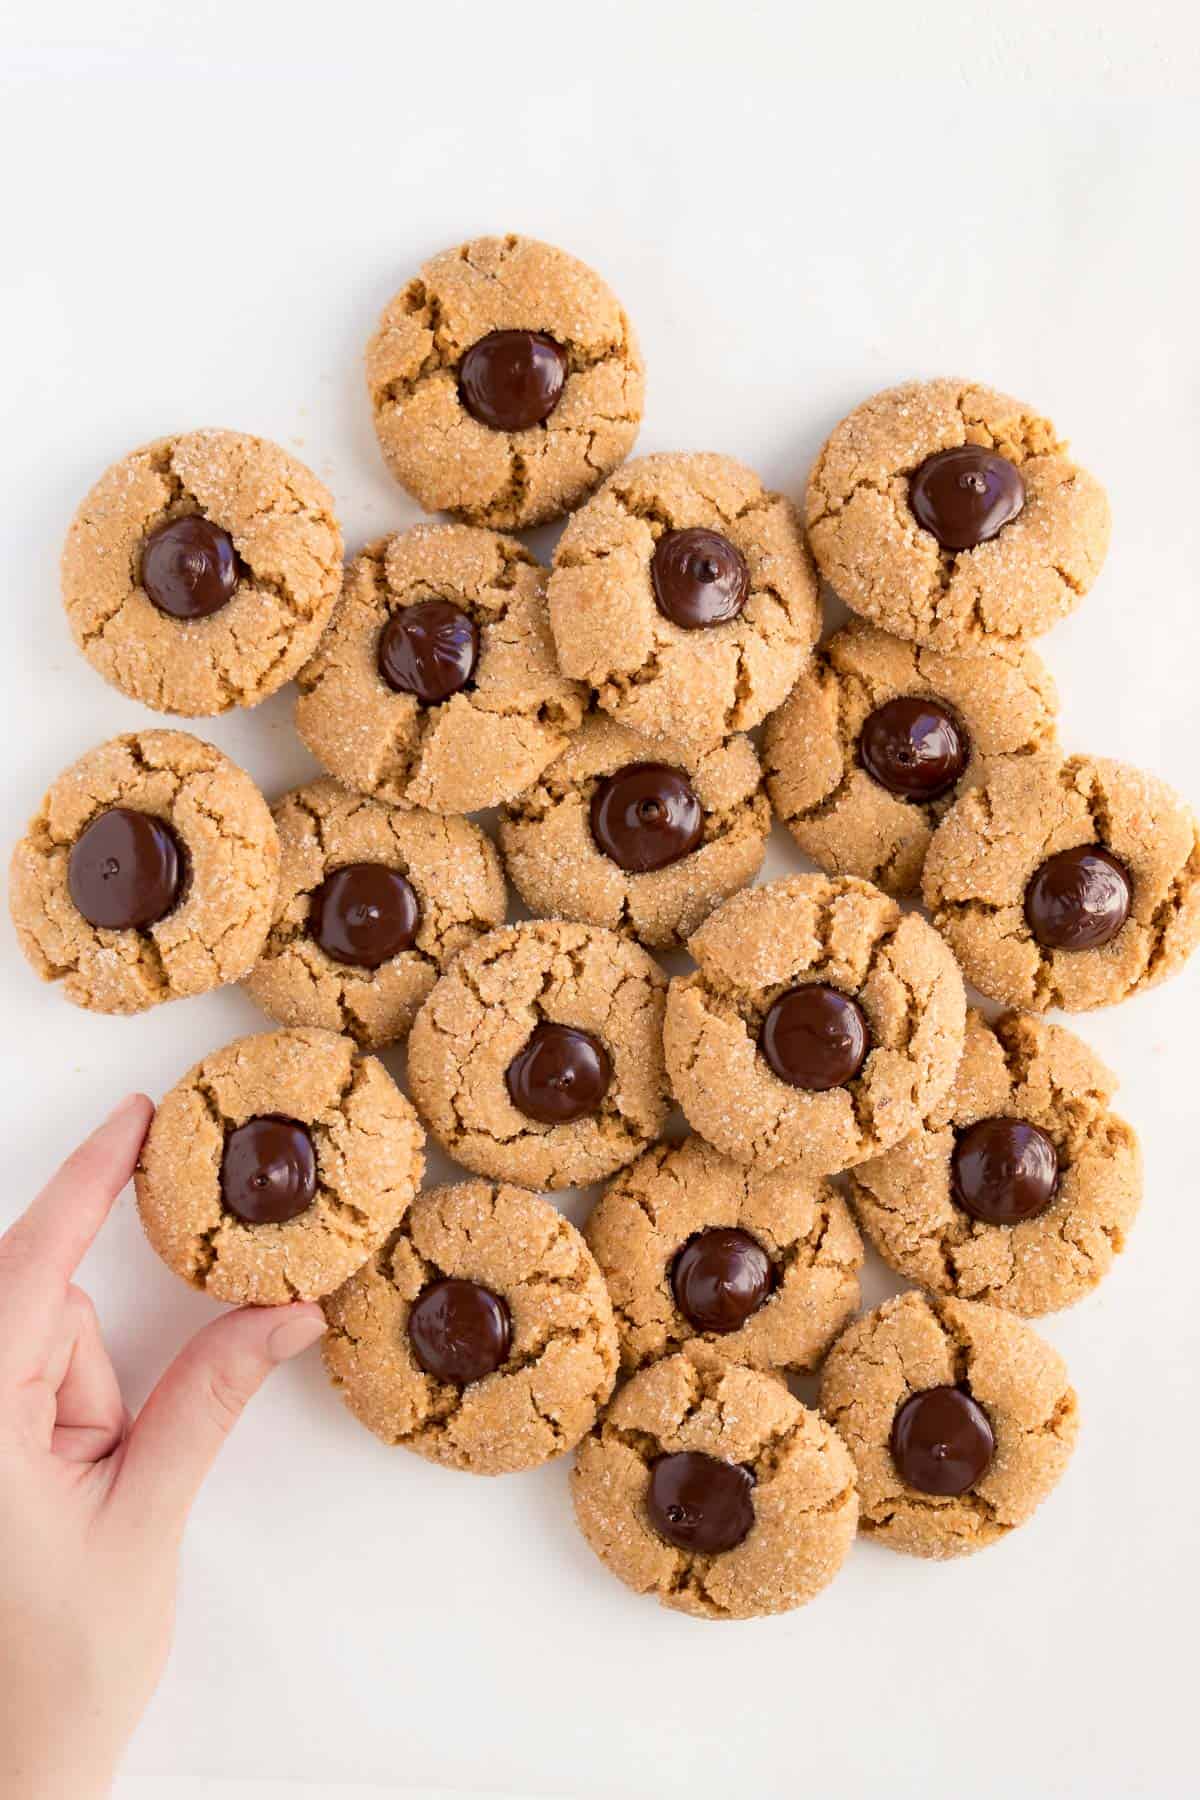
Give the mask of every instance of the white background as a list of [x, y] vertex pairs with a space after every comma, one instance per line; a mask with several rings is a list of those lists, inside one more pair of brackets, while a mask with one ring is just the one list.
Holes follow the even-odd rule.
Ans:
[[[295, 448], [333, 487], [350, 546], [417, 517], [380, 462], [363, 393], [361, 353], [381, 306], [425, 255], [477, 232], [519, 230], [563, 244], [607, 275], [638, 325], [650, 372], [642, 449], [725, 450], [797, 495], [816, 447], [837, 418], [871, 390], [911, 375], [966, 373], [1019, 394], [1052, 415], [1114, 497], [1114, 548], [1094, 594], [1043, 646], [1062, 687], [1065, 742], [1144, 764], [1200, 799], [1196, 738], [1200, 543], [1196, 35], [1191, 10], [1109, 4], [655, 5], [221, 6], [23, 2], [7, 12], [0, 118], [4, 203], [2, 504], [3, 839], [13, 841], [49, 780], [89, 745], [154, 719], [103, 685], [73, 651], [57, 600], [58, 547], [75, 504], [104, 465], [154, 434], [209, 423], [260, 432]], [[865, 1546], [812, 1609], [761, 1624], [705, 1626], [641, 1602], [606, 1575], [573, 1529], [564, 1466], [489, 1484], [434, 1469], [367, 1436], [326, 1388], [316, 1353], [276, 1377], [236, 1436], [200, 1503], [186, 1550], [176, 1655], [128, 1759], [127, 1800], [359, 1800], [387, 1792], [628, 1795], [1180, 1795], [1194, 1783], [1198, 1307], [1196, 968], [1177, 982], [1080, 1026], [1123, 1076], [1121, 1103], [1146, 1140], [1147, 1200], [1129, 1250], [1101, 1293], [1043, 1328], [1070, 1360], [1086, 1424], [1063, 1486], [1030, 1527], [976, 1560], [932, 1567]], [[126, 1022], [81, 1014], [34, 980], [4, 935], [3, 1217], [15, 1213], [73, 1140], [131, 1086], [161, 1094], [196, 1057], [261, 1021], [247, 998], [227, 991]], [[155, 1262], [126, 1197], [85, 1270], [133, 1400], [211, 1308]], [[311, 772], [282, 694], [256, 712], [198, 724], [275, 794]]]

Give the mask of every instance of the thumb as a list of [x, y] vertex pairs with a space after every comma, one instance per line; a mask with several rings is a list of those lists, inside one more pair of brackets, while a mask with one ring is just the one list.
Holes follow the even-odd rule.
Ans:
[[112, 1501], [135, 1515], [139, 1525], [153, 1518], [181, 1528], [197, 1493], [232, 1428], [273, 1367], [293, 1357], [317, 1341], [326, 1326], [320, 1308], [312, 1303], [281, 1307], [246, 1309], [226, 1314], [203, 1329], [183, 1349], [155, 1387], [136, 1420], [125, 1445]]

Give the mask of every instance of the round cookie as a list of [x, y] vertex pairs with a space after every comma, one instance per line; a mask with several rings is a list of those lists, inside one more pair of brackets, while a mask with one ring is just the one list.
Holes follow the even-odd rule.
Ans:
[[455, 1159], [478, 1174], [542, 1189], [584, 1185], [603, 1179], [641, 1153], [660, 1134], [670, 1106], [662, 1052], [662, 1023], [666, 978], [650, 956], [626, 937], [582, 924], [538, 920], [493, 931], [462, 950], [417, 1014], [408, 1043], [408, 1074], [412, 1096], [434, 1136]]
[[561, 753], [582, 718], [585, 692], [558, 671], [547, 619], [544, 571], [526, 548], [511, 538], [469, 526], [423, 526], [374, 541], [349, 566], [341, 599], [319, 651], [298, 675], [297, 731], [319, 761], [345, 785], [395, 805], [416, 805], [438, 813], [464, 813], [501, 803], [522, 791]]
[[278, 838], [266, 803], [251, 778], [213, 746], [183, 732], [155, 729], [120, 736], [88, 752], [56, 779], [11, 857], [10, 910], [22, 949], [42, 980], [60, 982], [68, 1000], [91, 1011], [128, 1014], [238, 980], [250, 970], [265, 941], [275, 899], [279, 865]]
[[610, 1394], [617, 1371], [616, 1334], [604, 1281], [578, 1231], [546, 1200], [522, 1188], [475, 1179], [420, 1194], [388, 1243], [324, 1304], [329, 1328], [322, 1344], [327, 1370], [354, 1415], [387, 1444], [403, 1446], [439, 1463], [477, 1474], [500, 1475], [534, 1467], [575, 1447]]
[[946, 1558], [985, 1548], [1025, 1522], [1058, 1482], [1071, 1456], [1078, 1428], [1078, 1405], [1061, 1356], [1026, 1324], [998, 1308], [959, 1299], [932, 1299], [911, 1290], [855, 1320], [830, 1352], [822, 1375], [821, 1408], [845, 1441], [857, 1467], [861, 1533], [893, 1549], [928, 1558]]
[[82, 502], [70, 527], [62, 556], [62, 589], [67, 616], [77, 645], [97, 670], [120, 691], [156, 710], [191, 716], [219, 714], [233, 707], [256, 705], [290, 679], [317, 646], [341, 585], [343, 544], [331, 496], [311, 471], [276, 444], [232, 431], [203, 430], [155, 440], [107, 469]]
[[596, 497], [570, 519], [556, 549], [549, 591], [550, 620], [562, 672], [591, 685], [602, 708], [632, 729], [698, 750], [756, 725], [784, 700], [821, 629], [817, 582], [797, 513], [789, 501], [764, 489], [756, 474], [730, 458], [709, 454], [674, 454], [643, 457], [610, 477]]
[[815, 1175], [837, 1172], [878, 1153], [912, 1132], [950, 1085], [963, 1046], [965, 999], [961, 976], [946, 945], [927, 923], [860, 879], [800, 875], [742, 892], [723, 904], [688, 941], [699, 969], [671, 982], [664, 1029], [665, 1059], [676, 1097], [694, 1129], [738, 1163]]
[[941, 379], [907, 383], [871, 396], [838, 425], [820, 451], [809, 478], [805, 507], [809, 541], [821, 573], [847, 605], [896, 635], [951, 653], [996, 640], [1039, 636], [1073, 609], [1095, 580], [1109, 547], [1110, 515], [1106, 494], [1093, 477], [1073, 463], [1051, 423], [1005, 395], [966, 381]]
[[561, 250], [526, 237], [481, 237], [437, 255], [388, 304], [367, 352], [367, 379], [379, 444], [395, 478], [429, 511], [444, 510], [472, 523], [506, 528], [527, 527], [558, 517], [579, 504], [629, 453], [638, 432], [644, 401], [644, 367], [632, 327], [613, 293], [594, 271]]
[[925, 860], [923, 900], [974, 986], [991, 999], [1039, 1012], [1053, 1005], [1074, 1012], [1109, 1005], [1175, 974], [1200, 941], [1200, 827], [1191, 808], [1160, 779], [1129, 766], [1104, 758], [1046, 756], [1002, 763], [958, 800], [936, 831]]
[[350, 1038], [317, 1029], [297, 1029], [242, 1037], [198, 1062], [159, 1104], [134, 1175], [142, 1227], [156, 1251], [177, 1274], [215, 1299], [236, 1303], [275, 1304], [319, 1298], [341, 1285], [399, 1222], [420, 1184], [424, 1165], [423, 1134], [412, 1107], [377, 1058], [362, 1055]]
[[638, 1372], [619, 1390], [596, 1429], [581, 1443], [570, 1481], [577, 1521], [590, 1546], [615, 1576], [638, 1593], [655, 1595], [663, 1605], [703, 1619], [738, 1619], [778, 1613], [803, 1605], [823, 1589], [842, 1566], [855, 1534], [858, 1511], [853, 1461], [835, 1430], [792, 1396], [780, 1378], [763, 1371], [732, 1365], [697, 1341], [684, 1352], [663, 1358]]
[[483, 830], [464, 819], [387, 806], [344, 789], [330, 778], [321, 778], [284, 796], [273, 809], [281, 850], [279, 892], [265, 949], [244, 984], [251, 997], [273, 1018], [287, 1026], [310, 1025], [347, 1032], [362, 1048], [377, 1049], [404, 1037], [442, 969], [463, 946], [504, 921], [507, 894], [497, 853]]
[[754, 879], [762, 865], [771, 819], [753, 746], [745, 736], [734, 737], [707, 751], [689, 751], [667, 740], [643, 738], [601, 713], [590, 714], [565, 751], [502, 816], [498, 837], [510, 878], [531, 911], [627, 931], [652, 948], [679, 946], [719, 902]]
[[844, 1201], [831, 1185], [783, 1169], [768, 1173], [742, 1168], [693, 1135], [679, 1145], [660, 1144], [615, 1178], [593, 1209], [584, 1233], [606, 1279], [615, 1310], [623, 1367], [630, 1371], [694, 1341], [706, 1342], [728, 1361], [791, 1372], [811, 1371], [858, 1306], [863, 1247]]
[[830, 873], [862, 876], [898, 897], [917, 891], [931, 834], [960, 791], [993, 758], [1043, 752], [1056, 747], [1057, 693], [1051, 676], [1032, 649], [1003, 642], [950, 654], [923, 648], [854, 619], [823, 645], [763, 734], [763, 759], [772, 805], [803, 851]]
[[973, 1009], [968, 1015], [963, 1055], [953, 1086], [920, 1129], [887, 1152], [849, 1172], [851, 1198], [863, 1228], [889, 1265], [923, 1289], [994, 1304], [1030, 1317], [1068, 1307], [1099, 1284], [1122, 1249], [1141, 1202], [1141, 1154], [1134, 1130], [1108, 1109], [1117, 1079], [1082, 1041], [1065, 1029], [1019, 1013], [1008, 1013], [991, 1025]]

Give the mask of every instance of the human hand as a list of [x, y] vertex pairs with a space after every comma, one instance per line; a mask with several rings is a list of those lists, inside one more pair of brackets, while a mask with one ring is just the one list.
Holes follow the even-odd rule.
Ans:
[[230, 1429], [271, 1368], [317, 1341], [324, 1324], [319, 1307], [309, 1304], [231, 1311], [198, 1333], [169, 1368], [134, 1421], [125, 1408], [90, 1300], [71, 1279], [132, 1171], [154, 1108], [144, 1096], [133, 1095], [78, 1149], [0, 1242], [0, 1731], [0, 1792], [6, 1800], [89, 1800], [108, 1793], [118, 1757], [161, 1675], [171, 1639], [179, 1543], [191, 1503]]

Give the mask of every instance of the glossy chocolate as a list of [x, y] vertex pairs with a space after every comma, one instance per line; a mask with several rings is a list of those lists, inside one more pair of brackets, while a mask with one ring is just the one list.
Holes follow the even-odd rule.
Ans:
[[959, 1387], [946, 1385], [917, 1392], [901, 1405], [894, 1418], [890, 1439], [891, 1457], [904, 1483], [922, 1492], [951, 1497], [965, 1492], [983, 1477], [991, 1463], [995, 1448], [994, 1434], [988, 1416], [973, 1398]]
[[141, 584], [149, 599], [159, 611], [181, 621], [208, 617], [227, 605], [236, 591], [241, 567], [230, 535], [202, 515], [189, 515], [165, 522], [147, 535], [141, 553]]
[[226, 1210], [245, 1223], [253, 1225], [282, 1224], [302, 1214], [312, 1204], [318, 1187], [315, 1151], [309, 1131], [303, 1124], [281, 1115], [263, 1115], [252, 1118], [226, 1134], [220, 1172], [221, 1199]]
[[1127, 920], [1132, 898], [1132, 883], [1126, 867], [1109, 851], [1098, 845], [1077, 846], [1053, 855], [1036, 870], [1025, 890], [1024, 915], [1036, 941], [1045, 948], [1077, 951], [1099, 947], [1113, 940]]
[[982, 1223], [1009, 1226], [1039, 1216], [1054, 1200], [1059, 1174], [1057, 1150], [1048, 1136], [1037, 1127], [1020, 1119], [994, 1117], [981, 1120], [959, 1133], [951, 1157], [951, 1192], [956, 1205]]
[[909, 486], [909, 505], [919, 524], [934, 536], [943, 548], [954, 551], [968, 550], [993, 538], [1022, 511], [1025, 500], [1025, 483], [1018, 467], [997, 453], [971, 444], [932, 455], [912, 476]]
[[749, 595], [749, 572], [742, 554], [725, 536], [701, 527], [664, 532], [656, 543], [651, 562], [651, 580], [659, 612], [685, 631], [703, 629], [735, 619], [742, 611]]
[[462, 689], [473, 679], [480, 649], [479, 630], [473, 619], [453, 602], [434, 600], [417, 603], [392, 613], [380, 633], [377, 656], [380, 675], [394, 691], [413, 694], [423, 705], [437, 705]]
[[590, 827], [596, 846], [622, 869], [635, 874], [658, 870], [682, 859], [698, 846], [703, 836], [704, 813], [685, 772], [664, 763], [648, 762], [626, 765], [599, 783], [590, 804]]
[[753, 1475], [745, 1466], [698, 1452], [683, 1452], [658, 1457], [651, 1467], [646, 1504], [651, 1525], [660, 1536], [677, 1548], [699, 1554], [717, 1554], [734, 1548], [745, 1539], [754, 1524]]
[[311, 895], [308, 923], [311, 936], [338, 963], [374, 969], [414, 944], [420, 920], [420, 909], [414, 889], [402, 874], [381, 864], [364, 862], [348, 865], [331, 873]]
[[859, 740], [859, 756], [868, 774], [886, 790], [904, 800], [928, 802], [942, 797], [956, 785], [966, 768], [969, 752], [965, 731], [947, 707], [937, 700], [906, 696], [892, 699], [873, 711], [864, 722]]
[[764, 1020], [759, 1037], [760, 1050], [774, 1073], [787, 1084], [812, 1091], [824, 1091], [843, 1085], [858, 1075], [870, 1047], [866, 1016], [856, 1000], [833, 987], [815, 982], [788, 990], [773, 1003]]
[[81, 834], [69, 852], [67, 872], [68, 889], [75, 907], [91, 925], [115, 930], [142, 928], [156, 922], [170, 913], [178, 901], [184, 877], [184, 857], [175, 834], [163, 820], [151, 814], [117, 806], [101, 813]]
[[415, 1358], [424, 1371], [441, 1381], [464, 1387], [485, 1377], [500, 1367], [508, 1357], [511, 1341], [511, 1319], [506, 1303], [486, 1287], [469, 1280], [447, 1277], [425, 1287], [409, 1311], [408, 1334]]
[[493, 429], [506, 432], [521, 432], [545, 421], [560, 401], [567, 374], [567, 355], [556, 341], [545, 334], [524, 330], [500, 330], [483, 337], [467, 350], [460, 363], [459, 390], [463, 406], [474, 418]]
[[702, 1231], [685, 1244], [675, 1258], [671, 1276], [674, 1298], [681, 1313], [698, 1331], [724, 1334], [738, 1330], [764, 1303], [774, 1287], [772, 1263], [759, 1241], [739, 1228], [719, 1227]]
[[525, 1116], [548, 1125], [565, 1123], [598, 1112], [611, 1082], [612, 1066], [608, 1051], [598, 1039], [584, 1031], [550, 1021], [540, 1022], [506, 1070], [505, 1081], [512, 1103]]

